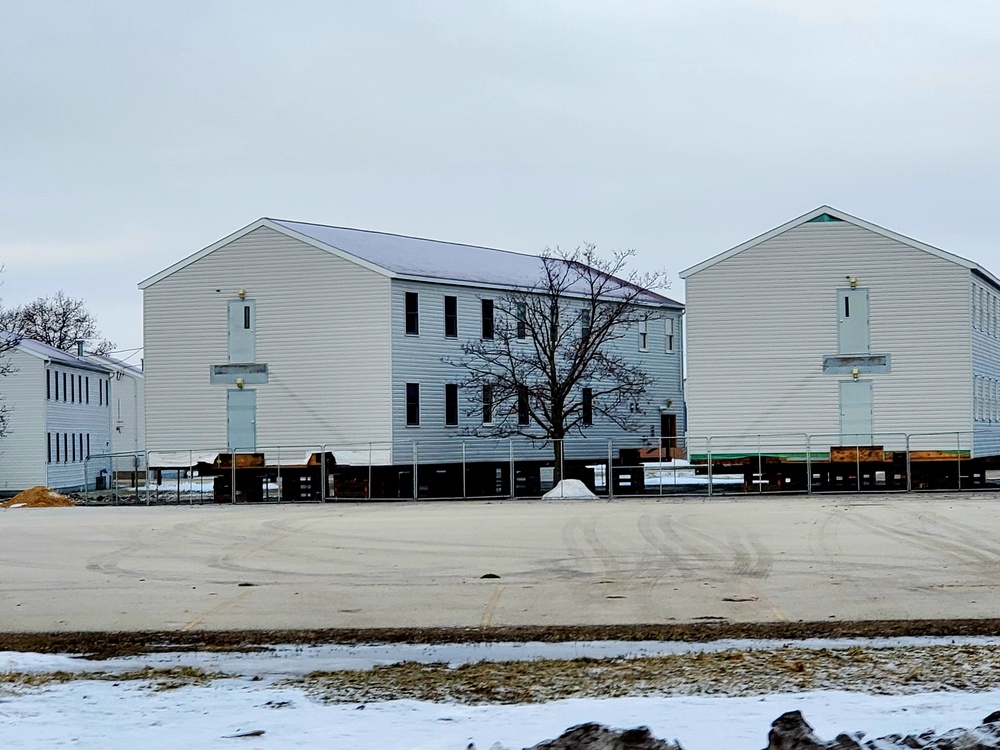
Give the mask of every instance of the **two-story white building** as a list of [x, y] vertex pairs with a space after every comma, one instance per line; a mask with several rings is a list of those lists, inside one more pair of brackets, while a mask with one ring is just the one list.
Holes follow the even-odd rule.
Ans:
[[[483, 424], [473, 399], [457, 387], [464, 375], [444, 360], [461, 355], [463, 342], [484, 335], [494, 316], [494, 303], [512, 290], [535, 289], [544, 271], [540, 257], [493, 249], [383, 233], [272, 219], [261, 219], [143, 281], [147, 448], [154, 452], [271, 449], [281, 446], [325, 447], [339, 460], [403, 466], [415, 460], [441, 463], [498, 459], [506, 465], [508, 445], [486, 440], [465, 440], [470, 428]], [[653, 377], [645, 434], [654, 443], [662, 425], [684, 430], [681, 348], [682, 304], [651, 293], [641, 302], [655, 310], [657, 322], [618, 345]], [[638, 443], [635, 436], [597, 418], [585, 433], [596, 456], [607, 455], [609, 438], [626, 445]]]
[[720, 436], [715, 445], [737, 445], [736, 436], [746, 436], [741, 449], [754, 449], [754, 435], [785, 435], [785, 445], [802, 445], [801, 435], [811, 434], [811, 449], [828, 451], [832, 446], [880, 445], [911, 449], [943, 452], [958, 458], [1000, 455], [1000, 280], [981, 265], [824, 205], [796, 219], [685, 270], [687, 315], [688, 437]]
[[111, 447], [112, 433], [111, 382], [114, 375], [110, 369], [39, 342], [25, 339], [4, 355], [12, 366], [12, 372], [0, 380], [3, 404], [7, 409], [7, 432], [0, 440], [0, 494], [11, 495], [31, 487], [40, 485], [66, 491], [80, 490], [87, 486], [92, 488], [110, 479], [109, 470], [104, 464], [90, 460], [91, 456], [108, 453]]

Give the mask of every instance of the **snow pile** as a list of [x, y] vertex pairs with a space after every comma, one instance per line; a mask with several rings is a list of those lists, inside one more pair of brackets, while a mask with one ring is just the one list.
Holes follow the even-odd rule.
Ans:
[[541, 497], [544, 499], [565, 498], [570, 499], [597, 499], [597, 495], [590, 491], [582, 481], [573, 479], [566, 479], [561, 481]]

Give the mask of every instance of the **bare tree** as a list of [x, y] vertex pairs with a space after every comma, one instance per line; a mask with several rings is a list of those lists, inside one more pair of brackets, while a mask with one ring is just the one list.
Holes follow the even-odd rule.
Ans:
[[588, 244], [571, 252], [545, 250], [541, 257], [542, 273], [536, 287], [509, 293], [495, 302], [492, 329], [485, 323], [482, 337], [463, 344], [463, 357], [444, 359], [467, 373], [462, 385], [475, 407], [470, 413], [482, 416], [483, 426], [466, 430], [471, 435], [498, 437], [520, 435], [552, 444], [556, 482], [561, 478], [564, 439], [583, 430], [597, 416], [627, 431], [638, 432], [652, 378], [635, 359], [624, 355], [614, 343], [627, 335], [637, 335], [637, 327], [661, 316], [665, 298], [656, 293], [670, 287], [663, 272], [641, 273], [627, 269], [634, 254], [632, 250], [616, 252], [609, 260], [599, 256], [594, 245]]
[[83, 300], [69, 297], [61, 290], [52, 296], [39, 298], [26, 304], [7, 309], [0, 309], [0, 330], [6, 330], [21, 337], [37, 340], [64, 351], [74, 352], [78, 339], [90, 340], [90, 350], [99, 353], [107, 353], [115, 349], [115, 344], [101, 337], [95, 319], [86, 308]]

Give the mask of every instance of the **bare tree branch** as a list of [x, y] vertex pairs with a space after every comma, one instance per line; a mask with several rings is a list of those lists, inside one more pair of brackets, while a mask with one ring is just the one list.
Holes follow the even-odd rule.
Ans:
[[[466, 415], [482, 415], [484, 386], [488, 386], [494, 421], [466, 431], [482, 437], [506, 437], [517, 435], [552, 442], [558, 471], [562, 449], [561, 441], [571, 434], [584, 434], [586, 406], [582, 388], [591, 388], [590, 411], [626, 431], [640, 430], [646, 393], [654, 382], [640, 364], [616, 351], [615, 342], [635, 332], [637, 326], [662, 317], [662, 297], [656, 293], [670, 287], [663, 272], [640, 273], [627, 269], [635, 251], [620, 251], [605, 260], [590, 243], [570, 252], [546, 249], [542, 256], [542, 271], [536, 287], [509, 293], [494, 302], [495, 318], [493, 339], [481, 338], [464, 343], [462, 357], [443, 359], [466, 373], [462, 385], [474, 407]], [[527, 415], [518, 413], [519, 402]]]
[[102, 338], [94, 318], [86, 308], [83, 300], [69, 297], [61, 290], [52, 296], [39, 298], [29, 303], [12, 308], [0, 309], [0, 330], [6, 330], [22, 337], [37, 340], [65, 351], [73, 352], [79, 339], [90, 341], [89, 349], [97, 353], [108, 353], [115, 348], [114, 343]]

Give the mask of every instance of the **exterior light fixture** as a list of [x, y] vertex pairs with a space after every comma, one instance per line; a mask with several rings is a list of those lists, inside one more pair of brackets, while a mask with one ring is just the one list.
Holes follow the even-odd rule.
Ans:
[[244, 300], [246, 296], [246, 292], [245, 289], [239, 289], [238, 292], [238, 297], [240, 300]]
[[[242, 390], [244, 387], [244, 379], [241, 377], [236, 379], [236, 385], [238, 389]], [[855, 369], [855, 379], [857, 379], [857, 372]]]
[[[852, 373], [853, 380], [856, 381], [859, 379], [859, 372], [858, 368], [853, 368]], [[242, 387], [242, 385], [239, 386]]]
[[849, 278], [849, 281], [851, 289], [856, 289], [858, 284], [858, 278], [853, 276]]

